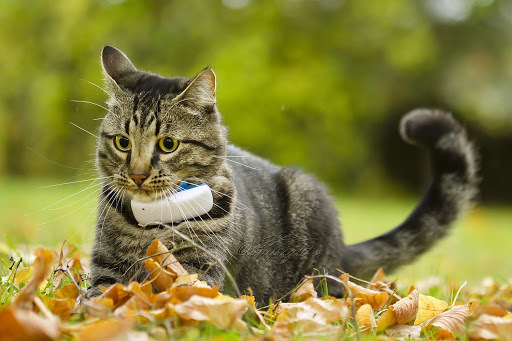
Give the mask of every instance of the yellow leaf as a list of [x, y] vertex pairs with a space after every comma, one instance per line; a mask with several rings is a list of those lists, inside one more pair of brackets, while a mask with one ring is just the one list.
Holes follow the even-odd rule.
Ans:
[[376, 322], [377, 324], [377, 330], [380, 331], [385, 329], [396, 324], [396, 313], [392, 310], [387, 310], [378, 318]]
[[19, 287], [20, 283], [27, 283], [31, 277], [33, 273], [33, 268], [31, 267], [23, 267], [25, 268], [21, 268], [16, 271], [16, 275], [14, 279], [14, 285], [18, 287]]
[[429, 319], [430, 319], [438, 315], [447, 309], [449, 305], [447, 302], [437, 299], [431, 296], [427, 296], [420, 294], [419, 297], [419, 303], [418, 310], [415, 321], [414, 320], [414, 325], [418, 325]]
[[51, 269], [51, 264], [55, 261], [57, 257], [55, 251], [50, 250], [43, 248], [37, 248], [34, 252], [36, 257], [33, 264], [33, 275], [28, 282], [23, 288], [15, 300], [14, 304], [29, 306], [36, 293], [38, 287], [41, 282], [48, 277], [49, 273]]
[[373, 312], [373, 310], [370, 304], [363, 304], [358, 310], [356, 314], [356, 318], [358, 325], [363, 326], [369, 327], [373, 329], [377, 327], [377, 326]]
[[177, 277], [175, 281], [171, 287], [172, 288], [185, 285], [192, 286], [208, 288], [210, 288], [208, 285], [205, 281], [200, 281], [199, 278], [198, 274], [185, 274], [178, 277]]
[[410, 293], [405, 297], [399, 301], [394, 304], [390, 306], [390, 310], [394, 311], [396, 314], [396, 323], [403, 324], [408, 322], [414, 318], [416, 314], [418, 308], [419, 294], [418, 290], [411, 286]]

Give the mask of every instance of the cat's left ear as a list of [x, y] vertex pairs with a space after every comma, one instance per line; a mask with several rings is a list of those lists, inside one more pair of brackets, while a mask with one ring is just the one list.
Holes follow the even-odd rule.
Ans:
[[195, 77], [181, 94], [177, 96], [177, 100], [185, 100], [194, 104], [200, 107], [209, 107], [213, 106], [216, 102], [215, 92], [216, 90], [216, 78], [215, 74], [212, 69], [206, 68]]

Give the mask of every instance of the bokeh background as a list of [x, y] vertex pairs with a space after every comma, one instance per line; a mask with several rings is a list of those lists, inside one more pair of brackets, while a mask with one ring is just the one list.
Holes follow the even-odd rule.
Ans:
[[428, 184], [428, 162], [425, 154], [401, 141], [396, 128], [401, 116], [416, 107], [434, 107], [451, 111], [466, 126], [481, 155], [482, 188], [479, 205], [460, 226], [421, 263], [427, 270], [420, 275], [446, 273], [482, 277], [484, 271], [506, 279], [512, 272], [512, 265], [506, 258], [507, 242], [512, 236], [512, 2], [504, 0], [395, 0], [383, 1], [355, 0], [214, 0], [138, 1], [104, 0], [54, 1], [3, 0], [0, 9], [0, 34], [0, 234], [6, 236], [1, 245], [57, 243], [67, 239], [88, 247], [94, 227], [97, 182], [93, 180], [95, 136], [101, 117], [105, 114], [99, 58], [102, 47], [107, 43], [123, 50], [137, 67], [167, 76], [193, 76], [209, 64], [216, 72], [218, 81], [217, 100], [232, 142], [277, 163], [299, 165], [326, 183], [339, 203], [349, 243], [374, 236], [402, 220]]

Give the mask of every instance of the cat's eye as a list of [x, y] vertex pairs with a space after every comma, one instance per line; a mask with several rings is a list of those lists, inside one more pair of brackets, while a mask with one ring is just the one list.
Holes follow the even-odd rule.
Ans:
[[116, 147], [117, 148], [121, 151], [126, 152], [130, 150], [131, 148], [131, 143], [128, 137], [121, 135], [116, 135], [114, 139], [114, 143]]
[[177, 149], [179, 145], [179, 141], [176, 139], [172, 137], [163, 137], [158, 141], [158, 145], [162, 152], [169, 153], [173, 152]]

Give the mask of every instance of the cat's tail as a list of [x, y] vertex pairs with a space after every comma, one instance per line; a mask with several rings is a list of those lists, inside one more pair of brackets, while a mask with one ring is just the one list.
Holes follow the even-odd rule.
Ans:
[[462, 214], [470, 208], [477, 193], [478, 184], [476, 154], [472, 145], [468, 140], [464, 128], [451, 115], [436, 110], [418, 109], [409, 113], [402, 118], [400, 125], [400, 132], [403, 139], [410, 143], [426, 148], [430, 155], [432, 170], [432, 183], [421, 201], [410, 215], [403, 223], [392, 230], [376, 238], [349, 246], [345, 255], [344, 270], [357, 277], [367, 279], [380, 267], [389, 272], [404, 264], [410, 263], [419, 255], [433, 246], [435, 242], [445, 236], [451, 224]]

